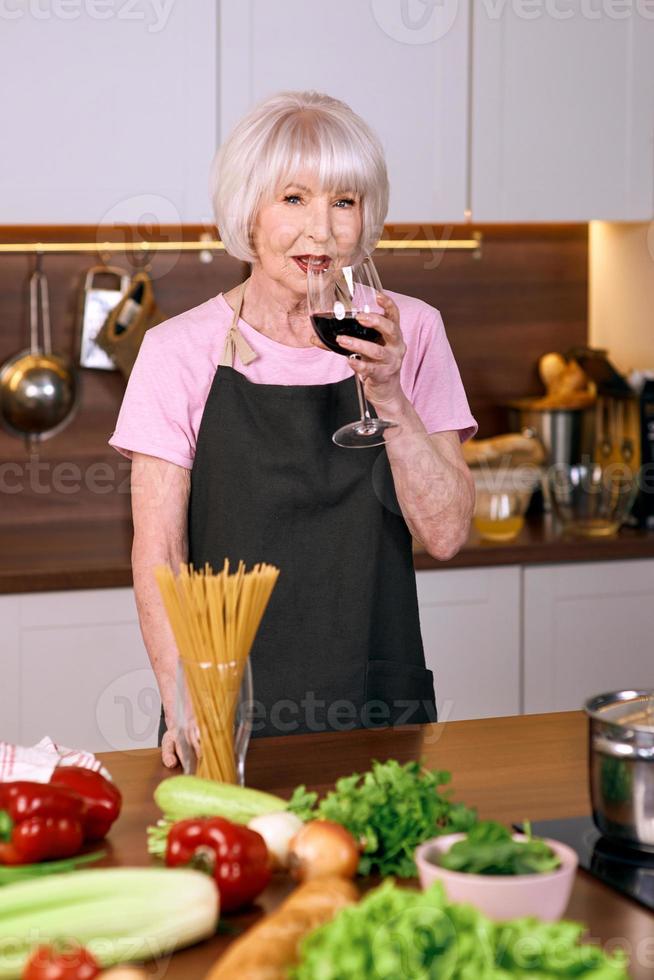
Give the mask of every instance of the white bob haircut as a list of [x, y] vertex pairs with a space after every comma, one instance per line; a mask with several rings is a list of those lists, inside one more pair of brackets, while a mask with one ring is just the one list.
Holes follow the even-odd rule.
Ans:
[[281, 92], [260, 103], [243, 118], [217, 152], [211, 168], [210, 189], [217, 227], [227, 250], [232, 256], [251, 263], [257, 260], [252, 244], [252, 233], [259, 207], [269, 201], [302, 170], [314, 172], [321, 190], [350, 190], [360, 196], [362, 211], [361, 251], [371, 252], [380, 238], [388, 207], [389, 187], [384, 153], [379, 139], [367, 124], [345, 103], [320, 92]]

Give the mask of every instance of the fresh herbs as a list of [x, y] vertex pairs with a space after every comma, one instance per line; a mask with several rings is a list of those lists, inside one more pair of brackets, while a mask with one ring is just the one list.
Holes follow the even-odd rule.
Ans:
[[494, 923], [471, 906], [448, 903], [440, 882], [423, 892], [401, 888], [388, 880], [357, 904], [340, 910], [333, 921], [313, 931], [301, 944], [300, 962], [290, 975], [295, 980], [416, 980], [441, 977], [451, 980], [507, 980], [530, 977], [546, 980], [573, 977], [579, 980], [628, 980], [626, 956], [620, 951], [608, 956], [598, 947], [578, 943], [585, 927], [572, 922], [542, 923], [529, 917], [505, 923]]
[[440, 865], [448, 870], [484, 875], [516, 875], [551, 872], [561, 864], [558, 857], [545, 841], [533, 838], [528, 823], [526, 827], [528, 840], [514, 840], [509, 829], [496, 821], [481, 821], [470, 829], [466, 837], [454, 844], [441, 858]]
[[377, 872], [383, 875], [393, 874], [399, 877], [413, 877], [416, 873], [413, 853], [417, 845], [436, 835], [468, 830], [476, 821], [476, 813], [462, 804], [454, 803], [439, 789], [450, 781], [450, 773], [442, 771], [424, 771], [418, 762], [401, 764], [394, 759], [384, 763], [373, 762], [371, 770], [362, 775], [356, 773], [338, 780], [334, 791], [329, 792], [323, 800], [316, 804], [317, 794], [307, 793], [304, 786], [297, 788], [288, 808], [303, 815], [334, 821], [346, 827], [363, 848], [358, 871], [363, 875]]
[[295, 788], [291, 798], [287, 804], [288, 811], [294, 813], [302, 822], [307, 822], [315, 817], [315, 805], [319, 794], [312, 791], [308, 791], [303, 784]]

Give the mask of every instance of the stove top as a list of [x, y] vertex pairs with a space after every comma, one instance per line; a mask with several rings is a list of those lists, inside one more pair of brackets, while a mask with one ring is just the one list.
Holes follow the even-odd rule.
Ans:
[[607, 884], [654, 911], [654, 853], [642, 851], [617, 843], [601, 836], [590, 816], [533, 822], [532, 829], [535, 836], [548, 837], [569, 845], [578, 855], [580, 867]]

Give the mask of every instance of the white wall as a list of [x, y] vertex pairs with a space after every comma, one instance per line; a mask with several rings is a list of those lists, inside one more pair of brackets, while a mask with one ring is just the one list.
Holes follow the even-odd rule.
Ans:
[[633, 369], [654, 369], [654, 221], [649, 223], [619, 223], [591, 222], [589, 229], [589, 342], [592, 346], [607, 348], [616, 367], [624, 372]]

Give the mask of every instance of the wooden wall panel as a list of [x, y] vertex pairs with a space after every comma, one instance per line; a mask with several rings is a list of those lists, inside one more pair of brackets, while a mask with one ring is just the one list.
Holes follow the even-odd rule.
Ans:
[[[481, 437], [506, 431], [507, 415], [501, 404], [508, 399], [542, 391], [537, 372], [538, 356], [549, 350], [563, 351], [587, 341], [588, 241], [587, 225], [474, 226], [484, 234], [481, 259], [472, 258], [470, 253], [449, 251], [433, 255], [425, 254], [381, 253], [377, 261], [383, 283], [390, 288], [417, 296], [440, 309], [473, 412], [479, 423]], [[422, 228], [419, 237], [440, 237], [444, 229]], [[467, 235], [465, 226], [445, 229], [454, 239]], [[406, 229], [396, 225], [393, 235], [402, 238]]]
[[[462, 252], [379, 251], [375, 259], [386, 287], [420, 297], [440, 309], [482, 436], [506, 430], [506, 416], [500, 404], [508, 398], [540, 391], [535, 365], [540, 354], [548, 350], [563, 350], [587, 340], [587, 225], [554, 226], [475, 226], [484, 236], [481, 258]], [[58, 521], [129, 518], [129, 464], [106, 444], [114, 425], [125, 384], [119, 374], [83, 369], [81, 406], [76, 417], [61, 434], [41, 444], [35, 457], [30, 460], [21, 442], [0, 429], [0, 524], [49, 523]], [[236, 284], [245, 275], [246, 266], [222, 253], [205, 265], [195, 253], [158, 253], [151, 264], [158, 304], [171, 317]], [[98, 259], [92, 255], [45, 255], [44, 269], [48, 276], [55, 350], [70, 352], [75, 346], [81, 288], [86, 270]], [[0, 363], [28, 343], [28, 277], [34, 265], [34, 256], [0, 254]], [[13, 228], [0, 226], [0, 241], [106, 240], [113, 236], [92, 228]], [[470, 237], [470, 227], [397, 226], [387, 229], [388, 237], [412, 238]], [[173, 237], [195, 238], [202, 229], [190, 227], [175, 230]], [[115, 263], [130, 268], [130, 262], [119, 253]]]

